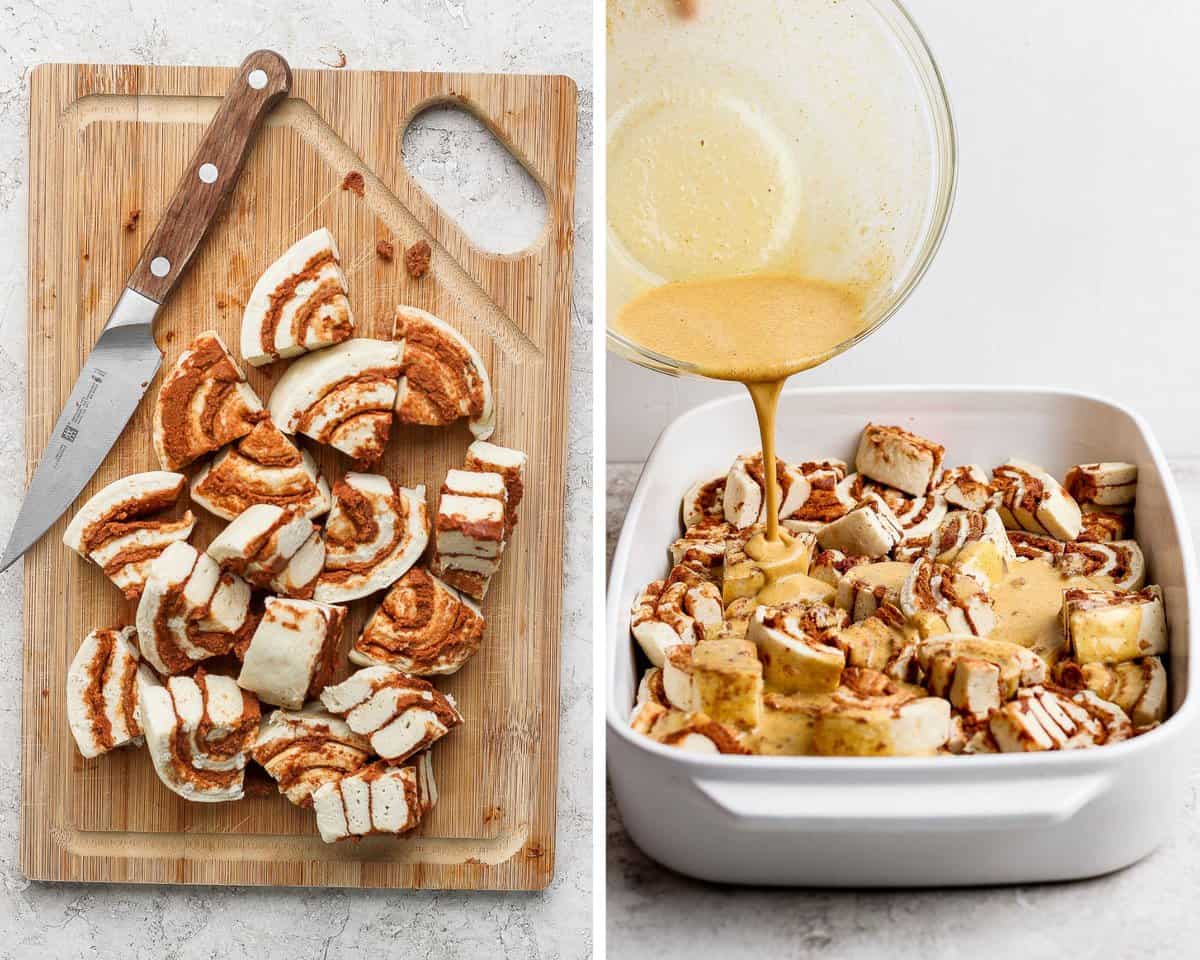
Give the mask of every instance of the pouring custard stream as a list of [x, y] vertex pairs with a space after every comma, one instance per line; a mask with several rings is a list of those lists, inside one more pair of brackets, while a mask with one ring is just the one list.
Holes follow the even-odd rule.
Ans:
[[750, 539], [744, 550], [759, 565], [766, 579], [759, 598], [779, 603], [791, 598], [783, 582], [795, 569], [796, 542], [778, 524], [779, 489], [775, 453], [775, 422], [779, 396], [788, 375], [819, 365], [832, 356], [837, 346], [859, 333], [863, 326], [863, 300], [853, 289], [794, 275], [763, 274], [670, 283], [654, 289], [630, 301], [620, 311], [613, 326], [619, 334], [647, 349], [687, 364], [709, 378], [741, 382], [748, 389], [754, 404], [760, 433], [764, 475], [766, 530]]

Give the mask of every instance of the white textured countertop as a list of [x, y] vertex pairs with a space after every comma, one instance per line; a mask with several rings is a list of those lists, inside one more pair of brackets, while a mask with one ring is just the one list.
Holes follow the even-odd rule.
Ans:
[[[284, 54], [295, 68], [337, 63], [341, 51], [350, 69], [410, 69], [562, 73], [573, 76], [580, 89], [579, 145], [565, 579], [557, 862], [554, 882], [545, 894], [518, 894], [54, 885], [30, 883], [16, 869], [20, 764], [21, 590], [19, 565], [0, 578], [0, 738], [0, 958], [61, 958], [356, 958], [365, 955], [454, 958], [584, 958], [591, 954], [590, 458], [591, 454], [591, 15], [585, 2], [579, 16], [566, 16], [556, 0], [358, 0], [340, 5], [319, 0], [241, 0], [191, 5], [162, 0], [18, 0], [0, 6], [0, 411], [0, 536], [6, 536], [19, 504], [23, 480], [28, 72], [39, 61], [80, 61], [235, 65], [251, 49], [270, 46]], [[444, 181], [478, 210], [477, 239], [510, 250], [527, 184], [514, 176], [515, 165], [467, 120], [440, 113], [405, 139], [410, 166], [425, 183]]]
[[[1184, 807], [1171, 840], [1147, 859], [1123, 871], [1097, 879], [1074, 883], [951, 890], [881, 891], [785, 890], [723, 886], [689, 879], [657, 865], [634, 846], [625, 833], [610, 790], [607, 815], [607, 947], [609, 956], [623, 960], [689, 960], [716, 955], [725, 960], [828, 958], [839, 960], [932, 960], [966, 957], [972, 960], [1060, 960], [1064, 957], [1139, 960], [1193, 955], [1200, 925], [1195, 905], [1200, 883], [1200, 743], [1198, 739], [1185, 759], [1190, 771]], [[609, 561], [641, 464], [608, 464], [607, 517]], [[1200, 531], [1200, 459], [1172, 462], [1195, 537]]]

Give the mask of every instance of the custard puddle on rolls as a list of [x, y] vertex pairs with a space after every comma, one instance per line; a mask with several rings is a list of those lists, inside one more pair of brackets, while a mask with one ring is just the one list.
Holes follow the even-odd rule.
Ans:
[[[1060, 480], [1039, 464], [998, 457], [990, 474], [977, 465], [946, 467], [943, 446], [900, 427], [869, 423], [860, 434], [853, 468], [808, 449], [802, 461], [779, 460], [775, 473], [786, 496], [763, 512], [758, 453], [738, 455], [724, 477], [679, 477], [684, 534], [670, 546], [671, 570], [637, 594], [630, 629], [647, 663], [630, 723], [633, 729], [664, 745], [697, 752], [874, 756], [953, 755], [1075, 749], [1116, 743], [1152, 729], [1168, 716], [1170, 644], [1163, 590], [1147, 580], [1148, 562], [1135, 539], [1092, 541], [1077, 518], [1099, 496], [1126, 511], [1121, 528], [1132, 535], [1136, 512], [1137, 466], [1118, 462], [1077, 465]], [[767, 520], [778, 509], [778, 538], [770, 539]], [[821, 489], [820, 510], [800, 510]]]

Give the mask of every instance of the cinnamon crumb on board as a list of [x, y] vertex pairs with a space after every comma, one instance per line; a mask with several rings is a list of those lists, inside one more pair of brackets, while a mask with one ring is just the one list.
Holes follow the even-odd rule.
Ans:
[[406, 249], [405, 254], [405, 266], [409, 275], [414, 278], [419, 278], [427, 274], [430, 264], [432, 251], [428, 241], [420, 240]]
[[340, 48], [334, 47], [336, 58], [333, 62], [319, 58], [319, 62], [326, 66], [336, 69], [341, 69], [347, 66], [347, 57], [344, 51]]
[[391, 262], [394, 257], [394, 246], [390, 241], [384, 240], [379, 240], [376, 246], [376, 252], [380, 259], [386, 262]]
[[130, 211], [123, 225], [125, 230], [132, 233], [136, 228], [136, 227], [142, 211], [138, 208]]
[[364, 180], [362, 174], [358, 171], [350, 171], [345, 176], [341, 185], [342, 190], [349, 190], [361, 198], [364, 194]]

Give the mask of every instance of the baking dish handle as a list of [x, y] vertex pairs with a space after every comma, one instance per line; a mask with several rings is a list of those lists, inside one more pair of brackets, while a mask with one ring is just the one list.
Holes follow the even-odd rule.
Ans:
[[1110, 782], [1106, 773], [1067, 777], [1040, 777], [1035, 781], [1001, 782], [991, 779], [970, 783], [773, 783], [757, 781], [728, 782], [695, 778], [692, 782], [703, 797], [740, 826], [756, 829], [840, 830], [849, 827], [860, 830], [927, 829], [986, 829], [998, 827], [1042, 827], [1064, 822], [1105, 791]]

